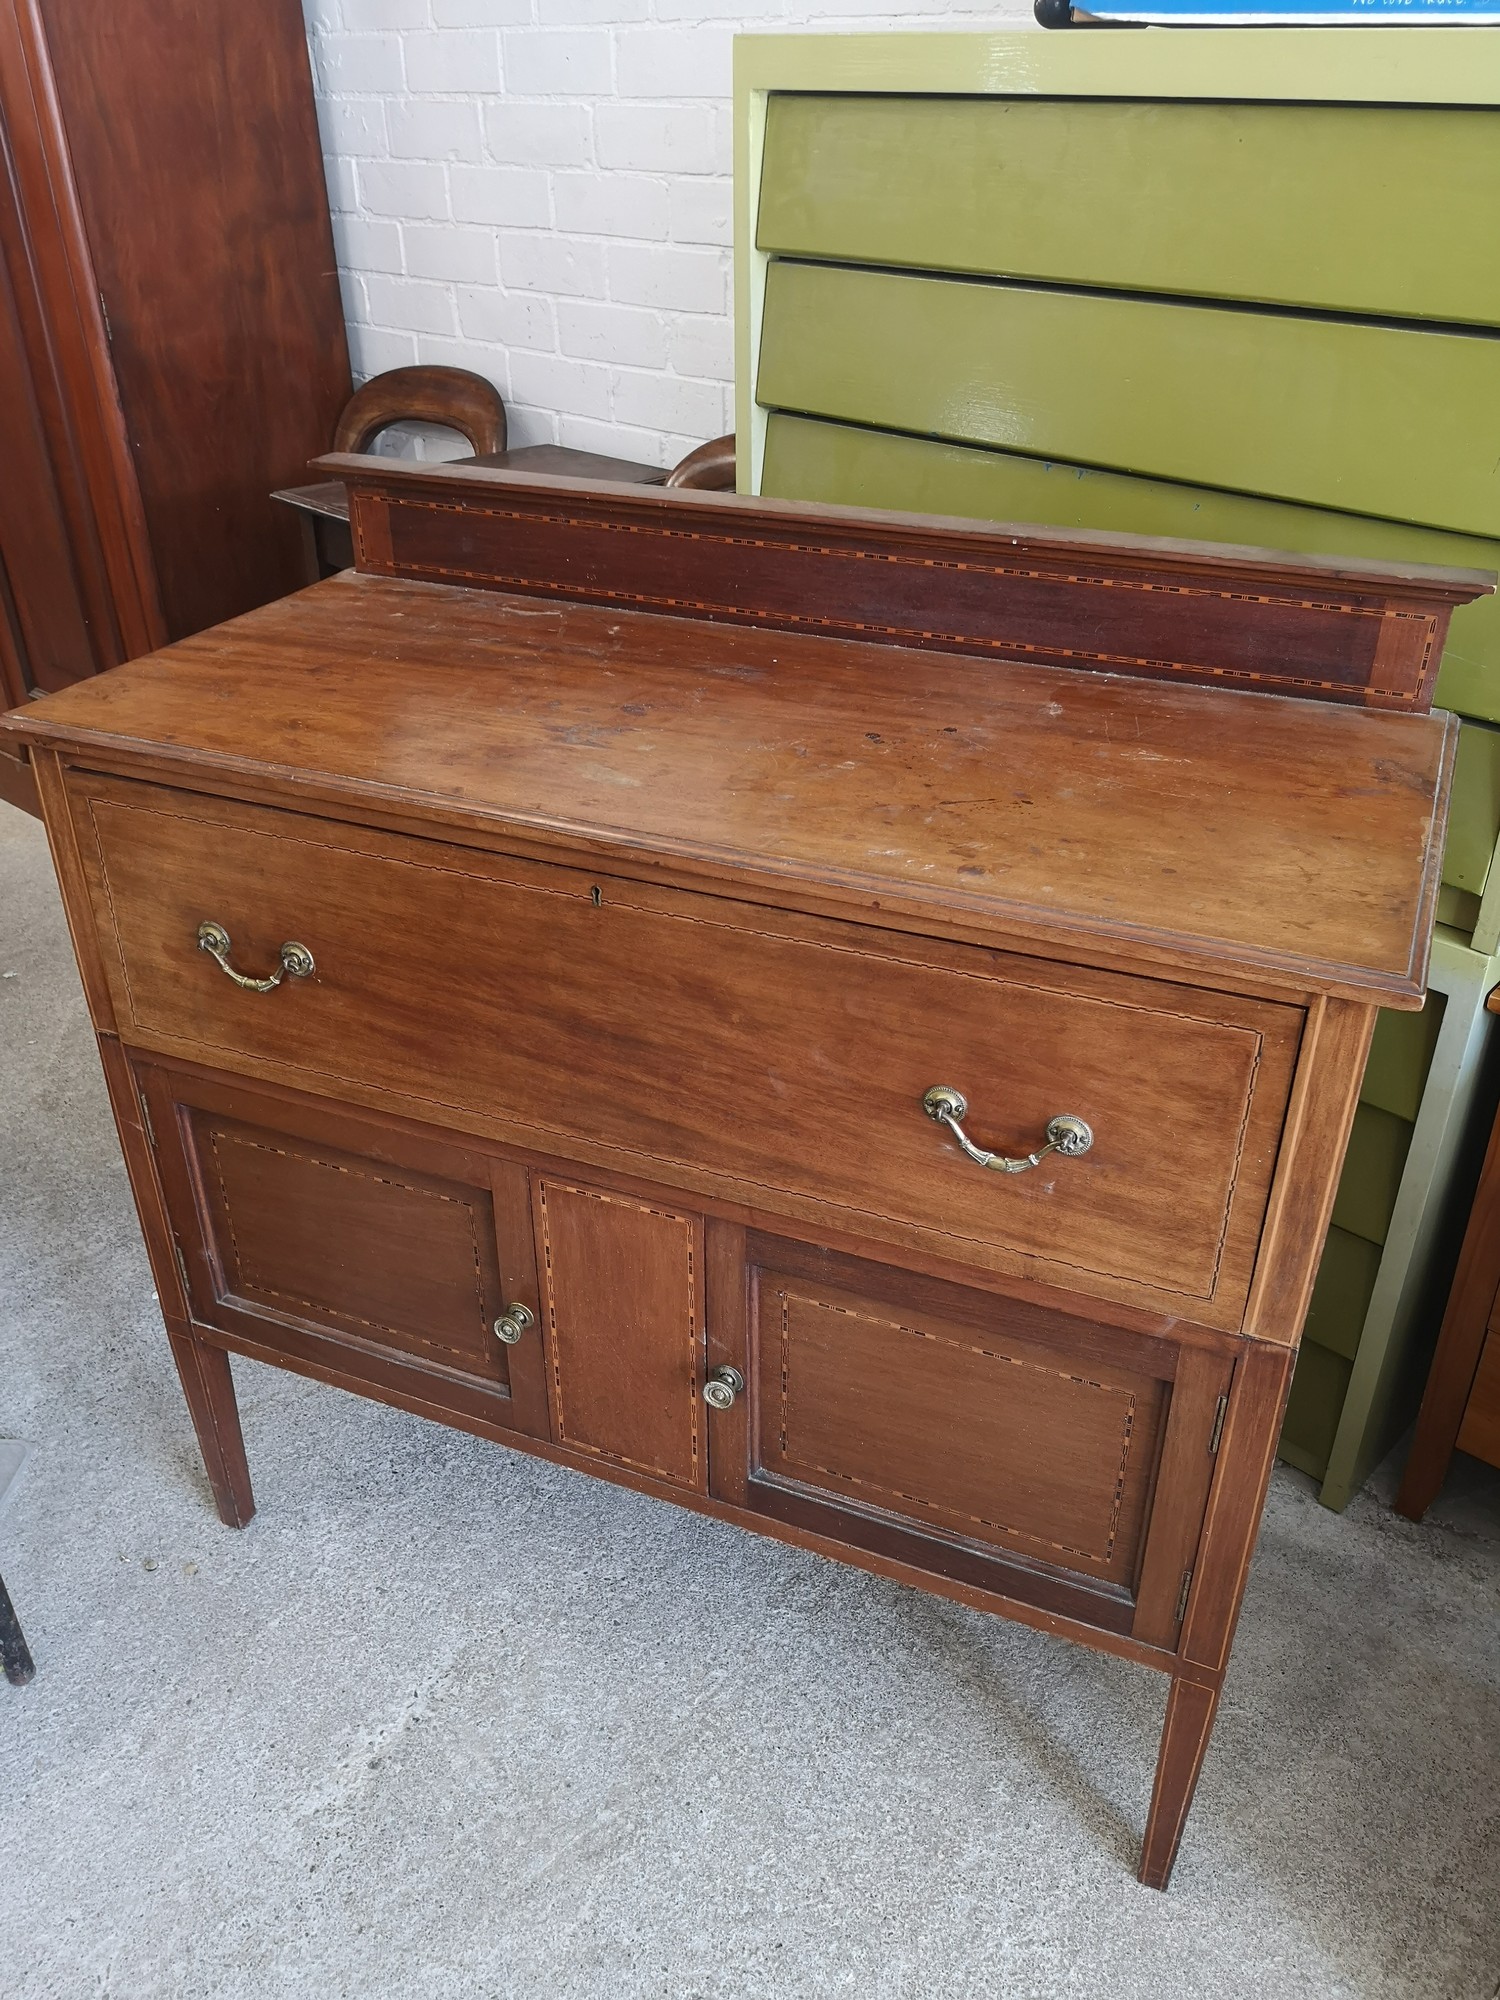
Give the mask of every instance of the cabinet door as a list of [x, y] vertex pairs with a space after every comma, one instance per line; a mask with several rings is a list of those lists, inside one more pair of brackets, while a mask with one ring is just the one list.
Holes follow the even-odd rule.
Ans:
[[[144, 1065], [138, 1070], [195, 1322], [228, 1336], [228, 1344], [376, 1396], [545, 1437], [548, 1423], [525, 1169], [444, 1139], [416, 1136], [309, 1100]], [[504, 1314], [523, 1306], [518, 1341]]]
[[701, 1396], [703, 1341], [703, 1227], [701, 1217], [669, 1200], [613, 1189], [562, 1174], [533, 1175], [533, 1207], [554, 1440], [599, 1462], [701, 1493], [707, 1485], [704, 1412]]
[[989, 1592], [1030, 1602], [1154, 1644], [1171, 1645], [1207, 1499], [1218, 1398], [1227, 1391], [1231, 1365], [1223, 1355], [752, 1235], [740, 1299], [727, 1260], [713, 1306], [717, 1345], [742, 1351], [746, 1390], [736, 1408], [710, 1419], [712, 1491], [764, 1515]]

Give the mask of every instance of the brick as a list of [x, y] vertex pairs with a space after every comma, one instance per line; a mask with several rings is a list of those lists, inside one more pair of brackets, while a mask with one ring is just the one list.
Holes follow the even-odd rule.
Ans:
[[651, 0], [537, 0], [537, 23], [543, 27], [585, 24], [615, 26], [624, 23], [648, 20], [651, 16]]
[[504, 86], [507, 93], [541, 96], [581, 96], [607, 94], [613, 89], [611, 38], [604, 30], [582, 28], [559, 30], [519, 29], [506, 31], [502, 38]]
[[549, 410], [535, 409], [520, 401], [507, 398], [508, 443], [511, 447], [558, 442], [558, 420], [556, 414]]
[[531, 0], [432, 0], [432, 18], [437, 27], [495, 27], [528, 23], [532, 18]]
[[557, 174], [553, 180], [554, 212], [558, 229], [581, 234], [600, 234], [663, 241], [667, 234], [668, 196], [665, 182], [624, 174], [589, 174]]
[[722, 434], [727, 427], [724, 421], [725, 400], [723, 386], [664, 374], [617, 370], [613, 371], [613, 414], [618, 420], [666, 433], [686, 434], [701, 442]]
[[372, 273], [365, 281], [371, 318], [378, 325], [405, 331], [456, 334], [457, 326], [453, 297], [447, 286]]
[[673, 371], [680, 375], [706, 378], [723, 383], [732, 383], [734, 373], [734, 329], [731, 317], [727, 315], [686, 315], [674, 318], [670, 331], [670, 360]]
[[722, 313], [727, 306], [727, 261], [723, 252], [683, 246], [646, 246], [611, 244], [608, 251], [608, 295], [612, 301], [649, 306], [668, 311]]
[[473, 102], [404, 99], [389, 106], [388, 119], [391, 152], [394, 157], [428, 161], [450, 160], [479, 161], [482, 153], [479, 109]]
[[335, 214], [343, 212], [357, 212], [363, 205], [357, 184], [354, 162], [346, 158], [335, 156], [325, 156], [324, 167], [331, 209]]
[[616, 36], [616, 87], [621, 97], [726, 99], [732, 87], [732, 33], [728, 27], [707, 26], [667, 28], [623, 28]]
[[640, 308], [590, 302], [560, 301], [557, 314], [559, 343], [565, 355], [645, 368], [665, 369], [668, 359], [668, 328], [661, 314]]
[[669, 231], [672, 241], [728, 247], [732, 244], [732, 180], [718, 176], [676, 179], [670, 186]]
[[501, 277], [506, 287], [568, 296], [604, 298], [606, 275], [604, 250], [600, 244], [546, 234], [503, 231], [499, 233]]
[[489, 229], [440, 224], [407, 223], [402, 229], [406, 274], [415, 278], [479, 284], [494, 283], [497, 278], [497, 254], [494, 233]]
[[524, 292], [507, 292], [498, 288], [460, 288], [456, 293], [460, 325], [465, 336], [478, 342], [488, 342], [508, 351], [522, 347], [554, 352], [557, 346], [557, 308], [550, 297]]
[[488, 150], [496, 161], [527, 166], [582, 166], [590, 161], [590, 115], [585, 106], [572, 104], [543, 105], [514, 103], [503, 99], [486, 107], [485, 127]]
[[317, 105], [319, 129], [325, 151], [345, 159], [385, 157], [388, 151], [385, 105], [380, 99], [333, 97], [319, 97]]
[[357, 381], [361, 381], [394, 368], [414, 364], [417, 358], [417, 345], [415, 335], [351, 324], [348, 331], [352, 371]]
[[[663, 22], [693, 23], [732, 20], [740, 27], [746, 24], [746, 10], [742, 0], [654, 0], [654, 19]], [[788, 10], [786, 0], [756, 0], [754, 11], [756, 25], [774, 26], [785, 20]], [[819, 0], [818, 15], [836, 10], [837, 0]], [[948, 5], [950, 0], [940, 0], [943, 5]], [[889, 9], [890, 0], [882, 0]]]
[[520, 349], [510, 355], [511, 382], [517, 401], [548, 409], [601, 419], [611, 416], [610, 371], [605, 367]]
[[441, 166], [404, 162], [370, 163], [359, 164], [356, 178], [362, 205], [375, 215], [412, 220], [445, 220], [449, 212], [446, 179]]
[[450, 169], [450, 194], [455, 220], [513, 227], [548, 227], [551, 222], [550, 176], [544, 171], [531, 169], [456, 165]]
[[[340, 0], [340, 9], [344, 26], [353, 32], [394, 31], [425, 26], [429, 19], [428, 0]], [[325, 7], [332, 13], [332, 0], [322, 0], [318, 11], [322, 13]]]
[[370, 317], [363, 275], [340, 265], [337, 272], [343, 316], [347, 324], [368, 323]]
[[406, 86], [411, 92], [468, 95], [499, 90], [500, 84], [500, 56], [498, 35], [492, 30], [466, 30], [451, 28], [442, 31], [407, 35], [403, 43]]
[[729, 154], [721, 160], [713, 112], [702, 106], [651, 107], [608, 103], [597, 106], [594, 116], [596, 158], [602, 167], [684, 174], [705, 174], [729, 171]]
[[325, 91], [330, 94], [400, 94], [405, 87], [399, 38], [393, 35], [336, 35], [319, 35], [314, 42], [319, 77]]
[[400, 228], [393, 222], [346, 214], [335, 214], [332, 219], [337, 258], [340, 265], [361, 272], [399, 274], [404, 270]]
[[669, 442], [654, 432], [638, 430], [612, 423], [606, 423], [565, 412], [558, 420], [558, 441], [572, 448], [632, 459], [645, 464], [669, 466], [685, 453], [686, 446], [674, 453]]

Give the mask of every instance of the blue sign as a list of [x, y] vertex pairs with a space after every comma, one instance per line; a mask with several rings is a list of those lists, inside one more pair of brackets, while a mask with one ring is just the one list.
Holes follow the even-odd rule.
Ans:
[[1075, 16], [1097, 20], [1170, 25], [1305, 25], [1480, 24], [1500, 22], [1500, 0], [1117, 0], [1092, 0], [1074, 8]]

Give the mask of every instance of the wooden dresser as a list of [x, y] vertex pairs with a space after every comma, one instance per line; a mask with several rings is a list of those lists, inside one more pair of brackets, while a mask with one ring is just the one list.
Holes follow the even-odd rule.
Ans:
[[345, 460], [359, 569], [30, 707], [7, 726], [32, 759], [164, 1313], [221, 1516], [239, 1526], [253, 1509], [227, 1354], [251, 1354], [1162, 1669], [1171, 1690], [1140, 1876], [1166, 1885], [1217, 1705], [1296, 1346], [1377, 1007], [1420, 1003], [1455, 726], [1425, 710], [1449, 612], [1489, 579], [1138, 541]]

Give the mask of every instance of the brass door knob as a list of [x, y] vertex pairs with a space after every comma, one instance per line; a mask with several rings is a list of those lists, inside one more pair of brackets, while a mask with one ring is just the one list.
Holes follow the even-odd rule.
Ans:
[[715, 1410], [729, 1410], [746, 1387], [744, 1375], [736, 1368], [730, 1365], [723, 1365], [709, 1371], [704, 1382], [702, 1393], [705, 1401]]
[[501, 1315], [493, 1321], [493, 1331], [496, 1338], [503, 1344], [510, 1346], [517, 1344], [534, 1322], [534, 1315], [523, 1303], [511, 1303]]

